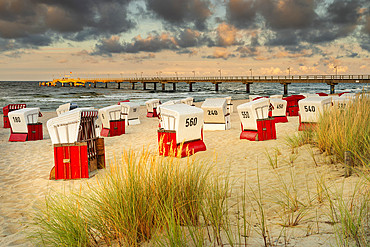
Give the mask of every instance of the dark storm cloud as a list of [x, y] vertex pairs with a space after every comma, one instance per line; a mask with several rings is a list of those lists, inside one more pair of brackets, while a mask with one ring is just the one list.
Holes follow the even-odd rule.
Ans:
[[360, 40], [360, 44], [361, 48], [365, 50], [370, 51], [370, 6], [367, 10], [365, 17], [365, 22], [364, 26], [361, 31], [362, 31], [362, 34]]
[[234, 58], [237, 56], [234, 54], [229, 54], [226, 56], [220, 56], [214, 55], [202, 56], [202, 58], [213, 59], [219, 59], [228, 60], [230, 58]]
[[239, 28], [250, 28], [254, 26], [255, 26], [255, 21], [257, 10], [256, 12], [256, 7], [253, 0], [245, 0], [247, 1], [239, 0], [231, 0], [227, 2], [226, 9], [226, 17], [229, 23]]
[[295, 31], [290, 29], [286, 30], [281, 30], [277, 32], [274, 32], [268, 39], [266, 43], [266, 45], [271, 46], [295, 46], [299, 44], [299, 40], [297, 35]]
[[367, 11], [369, 11], [366, 16], [365, 19], [365, 24], [363, 30], [364, 33], [370, 35], [370, 10]]
[[245, 46], [243, 47], [241, 46], [236, 49], [237, 50], [235, 51], [240, 53], [240, 57], [242, 58], [251, 57], [255, 57], [259, 55], [260, 55], [259, 52], [256, 47], [251, 47], [253, 46], [247, 47], [249, 46]]
[[164, 33], [165, 34], [150, 35], [144, 39], [138, 36], [133, 39], [131, 43], [121, 43], [118, 36], [113, 36], [109, 39], [102, 39], [99, 44], [96, 44], [94, 51], [91, 55], [106, 55], [111, 56], [112, 53], [138, 53], [143, 51], [146, 52], [159, 52], [163, 50], [177, 50], [178, 47], [174, 38]]
[[183, 48], [192, 47], [196, 47], [200, 46], [204, 44], [203, 41], [204, 41], [201, 34], [198, 32], [187, 28], [180, 32], [178, 36], [175, 39], [179, 47]]
[[276, 30], [292, 28], [295, 29], [299, 29], [309, 27], [314, 19], [317, 17], [315, 10], [316, 5], [314, 0], [288, 0], [284, 1], [268, 0], [260, 0], [256, 2], [258, 11], [264, 18], [266, 22], [266, 26], [272, 29]]
[[150, 0], [146, 0], [147, 11], [154, 12], [157, 17], [172, 25], [175, 25], [181, 27], [187, 26], [191, 23], [199, 30], [206, 30], [206, 23], [207, 19], [211, 16], [211, 2], [208, 0]]
[[125, 44], [125, 52], [130, 53], [137, 53], [142, 51], [149, 52], [158, 52], [164, 50], [177, 50], [177, 46], [173, 38], [165, 34], [161, 34], [163, 35], [149, 36], [145, 39], [143, 39], [139, 37], [135, 37], [132, 43], [129, 43]]
[[[301, 47], [301, 42], [306, 42], [312, 44], [326, 44], [338, 39], [356, 35], [355, 32], [356, 27], [361, 24], [361, 16], [365, 14], [363, 9], [367, 9], [366, 17], [364, 17], [362, 32], [370, 36], [370, 21], [369, 8], [370, 2], [363, 0], [354, 0], [350, 1], [342, 0], [335, 0], [332, 2], [310, 0], [231, 0], [226, 5], [226, 18], [228, 22], [239, 28], [251, 29], [258, 25], [261, 28], [265, 39], [265, 45], [273, 47], [277, 46], [288, 47]], [[364, 47], [368, 47], [366, 42], [362, 42]]]
[[[61, 34], [66, 39], [80, 41], [104, 35], [110, 35], [128, 31], [135, 27], [135, 22], [128, 17], [128, 13], [127, 6], [131, 0], [112, 0], [108, 1], [90, 0], [65, 0], [61, 1], [53, 0], [0, 0], [0, 38], [7, 39], [20, 39], [21, 44], [34, 46], [46, 46], [59, 39]], [[53, 33], [58, 35], [52, 35]]]

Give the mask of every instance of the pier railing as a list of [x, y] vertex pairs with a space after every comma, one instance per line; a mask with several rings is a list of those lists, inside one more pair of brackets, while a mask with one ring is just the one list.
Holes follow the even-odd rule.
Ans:
[[330, 85], [330, 92], [334, 94], [334, 86], [340, 83], [370, 83], [370, 75], [293, 75], [291, 76], [207, 76], [201, 76], [178, 77], [179, 76], [171, 77], [162, 76], [150, 77], [104, 78], [80, 78], [70, 77], [55, 79], [49, 82], [40, 82], [39, 86], [59, 86], [57, 85], [66, 86], [64, 85], [73, 86], [89, 86], [94, 85], [95, 88], [97, 83], [105, 83], [105, 88], [107, 88], [108, 83], [117, 83], [120, 90], [120, 83], [132, 83], [132, 89], [135, 89], [135, 83], [143, 83], [143, 90], [147, 89], [147, 84], [153, 84], [156, 91], [158, 83], [162, 85], [162, 90], [165, 90], [165, 84], [173, 84], [173, 90], [176, 91], [176, 84], [180, 82], [186, 82], [189, 86], [189, 91], [192, 91], [192, 85], [195, 83], [211, 83], [215, 85], [215, 90], [218, 91], [219, 87], [223, 82], [232, 83], [242, 83], [246, 85], [246, 92], [249, 93], [250, 89], [250, 84], [257, 83], [279, 83], [284, 85], [284, 94], [287, 94], [287, 88], [290, 83], [325, 83]]

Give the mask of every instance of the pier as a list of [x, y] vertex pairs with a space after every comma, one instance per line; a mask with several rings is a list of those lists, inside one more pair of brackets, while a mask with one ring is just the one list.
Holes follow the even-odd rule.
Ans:
[[246, 93], [250, 93], [250, 85], [254, 83], [280, 83], [283, 87], [284, 95], [288, 95], [288, 85], [295, 83], [326, 83], [330, 88], [330, 92], [331, 94], [335, 93], [335, 85], [342, 83], [370, 83], [370, 75], [307, 75], [303, 76], [225, 76], [203, 77], [158, 77], [124, 78], [95, 78], [91, 79], [87, 78], [70, 78], [54, 79], [48, 82], [40, 82], [38, 86], [70, 86], [75, 87], [80, 86], [87, 87], [87, 86], [96, 88], [97, 83], [101, 83], [105, 84], [105, 88], [108, 88], [108, 83], [117, 83], [117, 89], [121, 89], [121, 83], [131, 83], [131, 89], [134, 90], [136, 83], [141, 83], [143, 90], [157, 90], [157, 84], [161, 84], [161, 90], [166, 91], [166, 85], [171, 85], [173, 91], [176, 91], [176, 84], [183, 81], [189, 85], [189, 91], [192, 92], [193, 88], [193, 84], [200, 83], [211, 83], [215, 85], [215, 91], [219, 91], [219, 85], [223, 83], [241, 83], [246, 85]]

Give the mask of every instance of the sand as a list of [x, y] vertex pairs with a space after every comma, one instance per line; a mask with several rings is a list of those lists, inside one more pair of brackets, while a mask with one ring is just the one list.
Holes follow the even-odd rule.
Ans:
[[[344, 180], [349, 189], [357, 181], [357, 177], [343, 178], [344, 171], [343, 165], [330, 162], [330, 157], [326, 157], [316, 149], [312, 149], [313, 157], [309, 151], [310, 147], [306, 145], [297, 149], [297, 153], [292, 154], [292, 150], [287, 144], [285, 138], [297, 133], [299, 117], [288, 117], [289, 122], [276, 124], [277, 134], [277, 139], [260, 142], [253, 142], [239, 139], [240, 131], [240, 121], [235, 108], [247, 100], [233, 101], [234, 111], [231, 115], [231, 129], [226, 131], [210, 131], [204, 132], [204, 140], [208, 151], [196, 153], [196, 157], [210, 159], [216, 154], [218, 160], [217, 169], [219, 174], [225, 174], [229, 172], [233, 182], [233, 190], [229, 198], [231, 205], [245, 183], [253, 190], [257, 190], [257, 171], [260, 179], [261, 189], [266, 199], [265, 203], [271, 237], [275, 240], [281, 230], [282, 219], [278, 216], [282, 209], [274, 202], [278, 196], [277, 191], [282, 188], [282, 183], [277, 178], [281, 178], [288, 184], [294, 177], [296, 193], [303, 202], [315, 197], [312, 191], [316, 191], [316, 178], [323, 176], [328, 183], [340, 185]], [[49, 180], [49, 173], [54, 165], [52, 144], [46, 126], [46, 120], [57, 116], [55, 112], [44, 112], [40, 120], [43, 124], [44, 140], [24, 142], [8, 142], [11, 129], [5, 129], [1, 120], [0, 131], [0, 152], [2, 156], [0, 162], [0, 246], [33, 246], [25, 237], [24, 230], [29, 215], [38, 199], [42, 199], [49, 190], [61, 190], [66, 187], [84, 185], [87, 181], [94, 183], [95, 177], [88, 179], [64, 181], [55, 181]], [[107, 164], [116, 155], [120, 155], [124, 149], [142, 150], [143, 146], [147, 147], [155, 153], [157, 149], [157, 138], [158, 118], [146, 118], [146, 109], [141, 107], [140, 125], [126, 127], [126, 134], [121, 136], [105, 138], [106, 158]], [[289, 246], [330, 246], [335, 245], [335, 237], [332, 226], [328, 223], [324, 205], [315, 207], [312, 218], [302, 220], [298, 226], [286, 228], [286, 238]], [[252, 230], [248, 243], [252, 246], [261, 246], [262, 238]], [[278, 168], [272, 169], [267, 157], [266, 152], [274, 157], [274, 152], [278, 152]], [[231, 206], [232, 217], [237, 217], [237, 208]], [[306, 191], [311, 191], [310, 197]], [[318, 165], [316, 167], [313, 156]], [[196, 104], [199, 108], [201, 103]]]

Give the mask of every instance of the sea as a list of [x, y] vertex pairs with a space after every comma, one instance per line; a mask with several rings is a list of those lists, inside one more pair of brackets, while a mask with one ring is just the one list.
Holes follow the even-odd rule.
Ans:
[[[233, 100], [249, 99], [249, 95], [255, 95], [268, 96], [272, 95], [283, 94], [283, 85], [276, 83], [255, 83], [250, 85], [250, 94], [246, 94], [246, 86], [241, 83], [223, 83], [219, 85], [219, 91], [215, 92], [215, 85], [208, 83], [197, 83], [193, 84], [193, 91], [189, 93], [189, 85], [184, 82], [179, 82], [176, 86], [176, 91], [172, 91], [172, 84], [166, 85], [166, 90], [162, 92], [162, 88], [158, 83], [156, 92], [153, 89], [153, 84], [147, 84], [147, 90], [143, 90], [142, 84], [138, 82], [135, 86], [135, 90], [131, 90], [131, 83], [121, 83], [121, 88], [117, 89], [117, 83], [109, 83], [107, 89], [103, 83], [98, 83], [96, 88], [92, 87], [55, 87], [39, 86], [39, 82], [31, 81], [0, 81], [0, 112], [2, 115], [2, 108], [9, 104], [24, 103], [29, 107], [39, 107], [41, 112], [48, 112], [55, 111], [62, 104], [71, 102], [75, 103], [80, 107], [93, 107], [98, 109], [110, 105], [114, 105], [123, 100], [129, 100], [144, 106], [147, 100], [152, 99], [159, 99], [163, 102], [182, 99], [189, 97], [193, 97], [195, 102], [203, 101], [207, 98], [218, 98], [231, 96]], [[330, 90], [330, 86], [323, 83], [293, 83], [288, 86], [288, 95], [296, 94], [325, 92], [329, 94]], [[341, 83], [335, 86], [335, 93], [347, 92], [356, 93], [364, 91], [368, 91], [370, 85], [362, 83]]]

